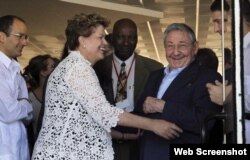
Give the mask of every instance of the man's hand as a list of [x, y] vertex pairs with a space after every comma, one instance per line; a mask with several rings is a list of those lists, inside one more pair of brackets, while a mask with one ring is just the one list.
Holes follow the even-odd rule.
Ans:
[[[217, 80], [215, 81], [215, 85], [211, 83], [207, 83], [206, 86], [208, 89], [208, 90], [210, 97], [211, 101], [219, 105], [223, 105], [224, 101], [223, 100], [223, 84]], [[231, 93], [232, 89], [232, 85], [227, 85], [225, 87], [225, 99], [227, 99], [228, 95]], [[225, 83], [227, 84], [227, 82]]]

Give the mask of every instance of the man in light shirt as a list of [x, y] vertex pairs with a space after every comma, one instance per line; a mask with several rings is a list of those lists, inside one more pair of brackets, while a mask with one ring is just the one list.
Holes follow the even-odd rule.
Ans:
[[242, 10], [243, 8], [243, 31], [244, 37], [243, 42], [243, 46], [244, 52], [243, 50], [244, 62], [244, 90], [245, 108], [245, 140], [246, 144], [250, 144], [250, 69], [249, 71], [250, 65], [250, 1], [248, 0], [244, 0]]
[[24, 20], [19, 17], [11, 15], [7, 15], [0, 18], [0, 136], [0, 160], [29, 160], [29, 155], [28, 142], [27, 138], [26, 129], [24, 123], [32, 119], [32, 107], [28, 99], [28, 93], [27, 89], [26, 84], [23, 78], [20, 74], [20, 66], [16, 59], [17, 57], [21, 56], [23, 48], [27, 45], [28, 41], [27, 31], [27, 27]]

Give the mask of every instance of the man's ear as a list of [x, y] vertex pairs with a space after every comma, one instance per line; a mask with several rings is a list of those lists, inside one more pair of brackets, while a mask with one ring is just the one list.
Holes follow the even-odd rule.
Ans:
[[199, 47], [199, 42], [197, 40], [194, 44], [194, 55], [196, 55], [198, 51]]
[[6, 34], [5, 33], [0, 31], [0, 41], [1, 43], [5, 41], [6, 37]]

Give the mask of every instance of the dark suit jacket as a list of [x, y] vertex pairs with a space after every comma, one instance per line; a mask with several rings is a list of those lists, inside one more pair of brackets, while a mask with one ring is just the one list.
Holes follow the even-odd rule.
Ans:
[[[162, 64], [154, 60], [135, 54], [135, 62], [134, 91], [134, 103], [135, 105], [143, 89], [148, 77], [151, 72], [160, 68], [164, 68]], [[111, 104], [115, 105], [114, 96], [113, 86], [112, 81], [112, 63], [113, 55], [109, 55], [102, 60], [98, 62], [94, 65], [94, 67], [102, 88], [107, 99]], [[128, 131], [128, 133], [130, 129], [126, 128], [124, 132]], [[126, 127], [124, 127], [120, 130], [122, 130]], [[134, 130], [132, 131], [136, 131], [138, 130]]]
[[[207, 69], [200, 67], [196, 61], [194, 61], [179, 74], [170, 85], [163, 95], [162, 99], [166, 101], [163, 111], [163, 113], [154, 113], [145, 115], [145, 116], [156, 119], [162, 119], [174, 123], [184, 130], [180, 137], [173, 140], [166, 140], [149, 131], [145, 131], [142, 138], [141, 155], [141, 159], [146, 160], [150, 160], [154, 159], [161, 160], [169, 160], [169, 144], [180, 143], [182, 144], [187, 143], [201, 143], [201, 137], [200, 133], [202, 124], [206, 116], [212, 113], [216, 113], [221, 112], [222, 107], [221, 107], [210, 101], [209, 95], [206, 86], [205, 86], [207, 82], [213, 82], [218, 79], [220, 80], [221, 78], [220, 74], [212, 70]], [[137, 106], [140, 107], [139, 109], [142, 113], [142, 106], [145, 99], [148, 96], [156, 97], [159, 87], [164, 76], [164, 69], [160, 69], [151, 73], [149, 77], [144, 90], [138, 102]]]

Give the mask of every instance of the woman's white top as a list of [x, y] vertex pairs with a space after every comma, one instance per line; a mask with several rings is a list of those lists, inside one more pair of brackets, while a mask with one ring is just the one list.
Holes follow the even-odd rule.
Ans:
[[45, 110], [42, 127], [35, 145], [32, 159], [35, 160], [45, 159], [56, 160], [62, 159], [69, 160], [112, 160], [114, 152], [113, 151], [110, 132], [111, 128], [117, 125], [119, 115], [124, 111], [121, 109], [111, 106], [106, 99], [104, 94], [101, 88], [97, 77], [89, 61], [88, 61], [81, 55], [79, 51], [72, 51], [58, 66], [49, 77], [46, 91], [45, 102]]

